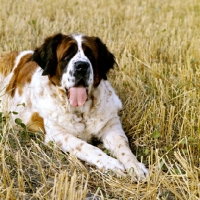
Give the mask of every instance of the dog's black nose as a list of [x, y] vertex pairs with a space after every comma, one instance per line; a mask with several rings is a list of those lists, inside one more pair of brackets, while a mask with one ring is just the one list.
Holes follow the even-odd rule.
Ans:
[[89, 63], [87, 62], [81, 61], [79, 61], [75, 63], [75, 70], [76, 72], [85, 73], [88, 71], [89, 67]]

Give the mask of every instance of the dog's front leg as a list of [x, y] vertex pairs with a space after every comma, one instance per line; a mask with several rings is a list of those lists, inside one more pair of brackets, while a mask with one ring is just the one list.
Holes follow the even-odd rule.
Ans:
[[132, 167], [134, 170], [134, 172], [139, 180], [146, 177], [148, 174], [148, 170], [143, 164], [139, 162], [135, 156], [131, 151], [129, 147], [128, 140], [121, 126], [121, 124], [118, 118], [117, 118], [110, 120], [107, 126], [105, 126], [101, 133], [101, 138], [105, 147], [110, 150], [113, 155], [117, 157], [117, 158], [124, 166], [126, 170], [130, 170]]
[[46, 135], [45, 142], [47, 143], [50, 141], [54, 141], [63, 151], [73, 153], [77, 157], [82, 160], [92, 165], [95, 165], [100, 169], [104, 171], [108, 170], [112, 170], [120, 173], [121, 172], [125, 170], [123, 165], [116, 159], [111, 157], [106, 154], [101, 150], [99, 148], [95, 147], [80, 139], [68, 133], [67, 134], [67, 130], [60, 126], [54, 124], [51, 128], [46, 130]]

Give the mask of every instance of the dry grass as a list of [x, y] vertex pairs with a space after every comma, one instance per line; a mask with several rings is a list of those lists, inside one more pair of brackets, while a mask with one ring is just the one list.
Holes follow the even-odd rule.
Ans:
[[124, 107], [120, 114], [124, 128], [129, 138], [132, 150], [150, 169], [150, 175], [146, 181], [135, 183], [133, 177], [118, 178], [110, 174], [103, 174], [71, 156], [64, 154], [55, 146], [46, 147], [41, 141], [42, 135], [29, 134], [25, 131], [18, 131], [18, 125], [10, 128], [6, 118], [1, 118], [0, 135], [0, 199], [42, 199], [65, 200], [68, 195], [68, 200], [85, 199], [88, 192], [99, 195], [103, 199], [162, 199], [170, 200], [174, 199], [193, 200], [200, 199], [200, 71], [200, 0], [170, 0], [166, 1], [152, 0], [135, 1], [131, 0], [102, 0], [98, 1], [86, 0], [78, 0], [74, 1], [66, 0], [25, 0], [21, 1], [7, 0], [1, 0], [0, 11], [0, 54], [16, 49], [17, 50], [32, 49], [41, 43], [45, 37], [60, 31], [64, 33], [80, 32], [90, 35], [99, 36], [116, 56], [119, 66], [116, 70], [111, 72], [109, 78], [123, 102]]

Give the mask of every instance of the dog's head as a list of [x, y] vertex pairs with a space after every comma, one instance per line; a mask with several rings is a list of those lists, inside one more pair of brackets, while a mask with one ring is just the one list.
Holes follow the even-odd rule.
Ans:
[[85, 100], [79, 100], [87, 98], [87, 92], [93, 87], [97, 87], [102, 79], [106, 80], [107, 78], [106, 73], [113, 67], [115, 63], [115, 59], [113, 54], [109, 51], [104, 43], [97, 37], [91, 37], [80, 34], [65, 35], [61, 34], [57, 34], [47, 38], [42, 45], [35, 50], [33, 56], [33, 61], [37, 62], [39, 66], [43, 69], [42, 75], [48, 75], [49, 79], [53, 84], [63, 88], [68, 92], [71, 97], [72, 101], [80, 101], [83, 103], [75, 103], [71, 105], [75, 106], [84, 104]]

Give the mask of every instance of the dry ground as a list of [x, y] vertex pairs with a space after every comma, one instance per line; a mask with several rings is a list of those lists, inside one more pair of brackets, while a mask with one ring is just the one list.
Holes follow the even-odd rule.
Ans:
[[[133, 177], [118, 178], [111, 174], [104, 174], [71, 156], [62, 153], [56, 146], [45, 146], [41, 141], [42, 135], [28, 133], [24, 130], [19, 130], [20, 122], [14, 127], [10, 127], [6, 119], [1, 117], [0, 130], [0, 199], [14, 199], [65, 200], [67, 195], [69, 200], [84, 200], [87, 193], [95, 193], [103, 199], [167, 199], [195, 200], [200, 199], [200, 54], [200, 0], [168, 0], [164, 1], [156, 0], [61, 0], [0, 0], [0, 54], [16, 49], [18, 50], [33, 49], [42, 42], [44, 38], [54, 33], [61, 32], [65, 33], [80, 32], [90, 35], [99, 36], [116, 56], [119, 67], [110, 73], [109, 78], [123, 102], [124, 107], [120, 114], [124, 129], [129, 138], [132, 151], [150, 168], [150, 176], [144, 181], [136, 183]], [[11, 111], [10, 115], [16, 114]]]

